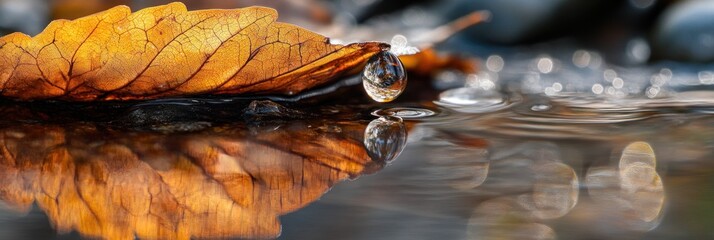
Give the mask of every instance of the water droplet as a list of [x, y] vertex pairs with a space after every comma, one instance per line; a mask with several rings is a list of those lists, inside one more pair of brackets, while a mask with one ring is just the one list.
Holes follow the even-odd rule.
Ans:
[[378, 53], [370, 59], [364, 69], [362, 78], [364, 88], [369, 96], [374, 100], [378, 102], [389, 102], [397, 98], [402, 93], [406, 86], [407, 82], [407, 75], [401, 62], [396, 55], [386, 51]]
[[394, 108], [380, 109], [373, 112], [372, 115], [377, 116], [385, 116], [398, 117], [404, 119], [415, 119], [428, 117], [433, 116], [437, 114], [436, 112], [428, 109], [419, 108], [401, 107]]
[[370, 122], [365, 130], [364, 141], [364, 145], [370, 157], [375, 161], [379, 161], [390, 162], [400, 155], [407, 141], [407, 133], [406, 128], [401, 118], [388, 116], [383, 116]]

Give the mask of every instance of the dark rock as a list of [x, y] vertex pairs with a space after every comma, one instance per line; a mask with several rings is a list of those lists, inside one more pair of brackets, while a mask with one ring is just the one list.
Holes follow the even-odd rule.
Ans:
[[666, 10], [658, 22], [653, 35], [653, 48], [655, 57], [662, 59], [666, 59], [695, 62], [709, 62], [714, 61], [714, 1], [696, 0], [680, 2]]
[[253, 100], [243, 111], [243, 117], [245, 121], [250, 122], [255, 122], [267, 120], [284, 119], [300, 119], [305, 118], [310, 115], [298, 110], [291, 109], [270, 100]]
[[490, 21], [465, 30], [467, 34], [474, 39], [499, 44], [511, 44], [532, 42], [549, 38], [555, 38], [574, 31], [580, 31], [587, 29], [607, 16], [607, 13], [613, 11], [620, 2], [612, 0], [546, 0], [542, 1], [522, 0], [483, 0], [479, 1], [459, 0], [453, 0], [448, 15], [454, 18], [465, 15], [476, 10], [488, 10], [493, 14]]

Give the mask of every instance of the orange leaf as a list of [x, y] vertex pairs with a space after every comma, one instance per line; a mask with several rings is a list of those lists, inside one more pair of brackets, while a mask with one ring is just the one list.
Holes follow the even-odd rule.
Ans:
[[84, 236], [107, 239], [142, 239], [245, 238], [276, 238], [280, 232], [279, 216], [299, 209], [318, 199], [338, 181], [382, 169], [384, 162], [372, 160], [364, 146], [362, 140], [366, 123], [342, 122], [329, 122], [324, 125], [341, 129], [340, 133], [321, 130], [302, 123], [254, 135], [244, 130], [242, 125], [213, 127], [197, 133], [166, 134], [143, 132], [128, 134], [121, 130], [112, 130], [90, 124], [38, 125], [16, 125], [9, 127], [0, 127], [0, 201], [22, 211], [29, 211], [34, 203], [46, 213], [53, 226], [60, 232], [76, 231]]
[[188, 11], [182, 3], [172, 3], [167, 5], [143, 9], [132, 14], [127, 6], [121, 6], [72, 21], [62, 20], [54, 21], [41, 33], [34, 37], [16, 33], [0, 38], [0, 96], [21, 100], [54, 99], [77, 101], [144, 99], [205, 94], [295, 94], [307, 89], [324, 84], [362, 65], [369, 57], [387, 48], [387, 44], [372, 42], [343, 45], [330, 44], [328, 38], [293, 25], [276, 22], [277, 14], [272, 8], [250, 7], [241, 9]]

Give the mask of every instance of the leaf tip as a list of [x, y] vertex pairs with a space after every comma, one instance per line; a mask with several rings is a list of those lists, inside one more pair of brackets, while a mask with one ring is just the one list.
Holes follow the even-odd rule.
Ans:
[[359, 43], [354, 43], [347, 45], [350, 46], [355, 46], [355, 47], [364, 49], [370, 52], [373, 52], [388, 51], [391, 49], [391, 45], [387, 43], [383, 42], [357, 42]]

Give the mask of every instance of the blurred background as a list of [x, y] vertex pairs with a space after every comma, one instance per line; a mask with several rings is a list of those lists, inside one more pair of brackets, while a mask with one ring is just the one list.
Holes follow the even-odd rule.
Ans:
[[[437, 1], [429, 0], [403, 1], [359, 0], [286, 0], [266, 1], [248, 0], [208, 1], [188, 0], [183, 1], [189, 9], [235, 8], [253, 5], [263, 5], [278, 9], [282, 20], [320, 31], [333, 38], [359, 38], [382, 37], [378, 33], [395, 29], [402, 30], [390, 33], [416, 36], [423, 32], [477, 10], [489, 10], [493, 15], [491, 21], [469, 29], [457, 35], [465, 40], [482, 45], [497, 46], [531, 45], [561, 39], [569, 39], [572, 43], [585, 48], [599, 50], [606, 59], [625, 65], [646, 63], [661, 60], [672, 60], [690, 62], [709, 62], [714, 60], [714, 41], [712, 21], [714, 6], [711, 0], [562, 0], [532, 1], [523, 0], [484, 1], [456, 0]], [[0, 0], [0, 34], [18, 31], [33, 35], [39, 33], [52, 19], [72, 19], [104, 10], [117, 5], [128, 5], [134, 10], [168, 3], [172, 1], [146, 0]], [[344, 33], [356, 26], [371, 26], [365, 33]]]

